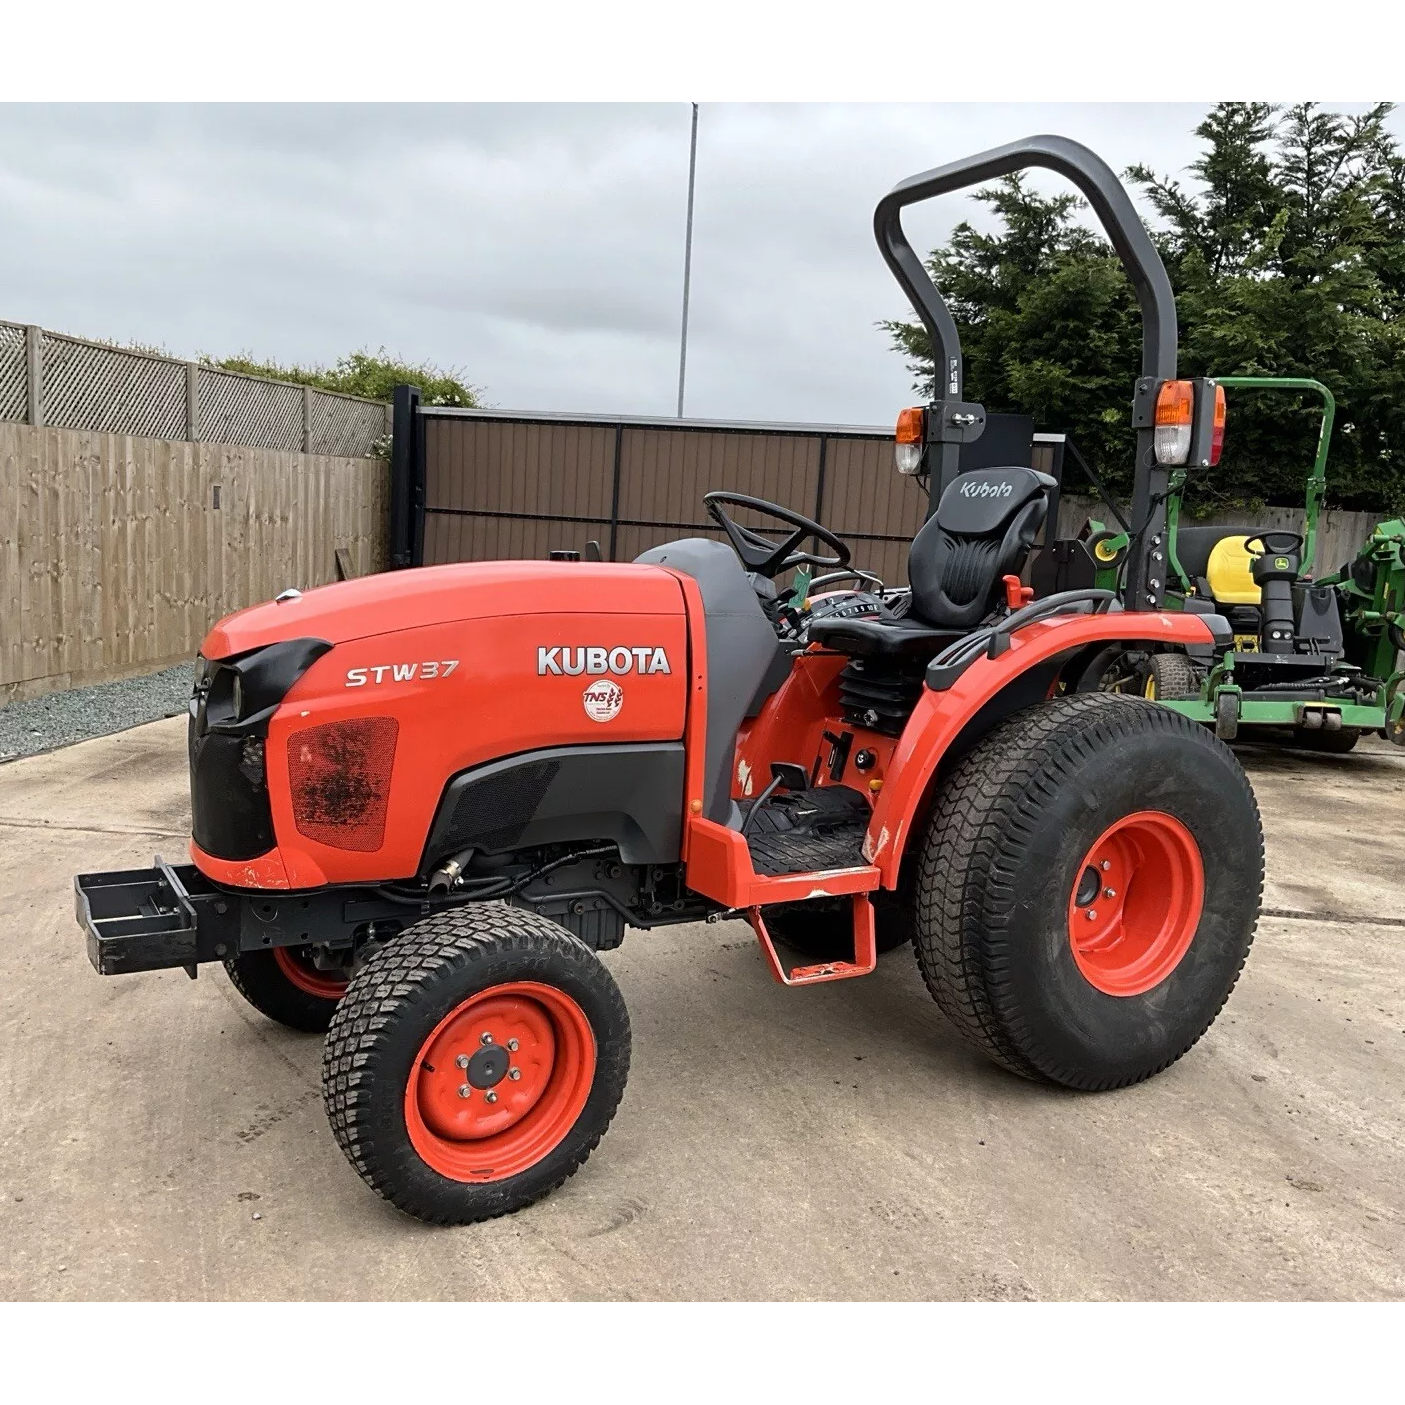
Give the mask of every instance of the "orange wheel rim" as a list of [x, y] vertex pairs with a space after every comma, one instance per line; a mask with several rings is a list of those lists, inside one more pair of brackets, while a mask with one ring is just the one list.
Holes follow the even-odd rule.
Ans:
[[274, 949], [275, 962], [288, 981], [304, 993], [323, 999], [340, 1000], [345, 993], [348, 979], [342, 972], [320, 970], [310, 958], [291, 948], [279, 947]]
[[1080, 972], [1097, 990], [1121, 998], [1141, 994], [1164, 981], [1184, 957], [1198, 928], [1204, 902], [1204, 868], [1198, 843], [1183, 823], [1165, 812], [1143, 811], [1128, 815], [1106, 829], [1086, 854], [1076, 874], [1067, 912], [1070, 946]]
[[596, 1048], [593, 1030], [581, 1006], [559, 989], [531, 981], [496, 985], [467, 999], [443, 1018], [420, 1047], [407, 1080], [403, 1112], [410, 1141], [423, 1161], [442, 1176], [459, 1182], [493, 1182], [519, 1174], [542, 1160], [563, 1141], [585, 1107], [595, 1076]]

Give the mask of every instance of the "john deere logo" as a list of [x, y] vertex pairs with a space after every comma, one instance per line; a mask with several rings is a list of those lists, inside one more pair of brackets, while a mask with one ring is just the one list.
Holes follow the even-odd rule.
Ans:
[[1280, 570], [1287, 570], [1291, 568], [1291, 563], [1289, 559], [1283, 556], [1275, 557], [1274, 564], [1275, 569]]

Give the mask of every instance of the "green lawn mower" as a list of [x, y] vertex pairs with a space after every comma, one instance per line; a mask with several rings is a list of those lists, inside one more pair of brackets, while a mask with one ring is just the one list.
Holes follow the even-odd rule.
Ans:
[[[1395, 519], [1380, 524], [1355, 558], [1332, 573], [1314, 575], [1318, 529], [1336, 403], [1329, 389], [1314, 379], [1245, 376], [1166, 383], [1155, 410], [1158, 435], [1164, 433], [1170, 456], [1182, 459], [1167, 478], [1164, 538], [1150, 541], [1151, 559], [1165, 568], [1164, 608], [1219, 614], [1229, 621], [1234, 639], [1228, 647], [1129, 653], [1114, 659], [1101, 681], [1104, 690], [1138, 692], [1213, 728], [1221, 739], [1284, 740], [1319, 751], [1349, 752], [1363, 732], [1375, 731], [1405, 746], [1405, 692], [1398, 654], [1405, 645], [1405, 522]], [[1225, 427], [1225, 388], [1310, 392], [1321, 396], [1323, 412], [1316, 456], [1306, 484], [1303, 533], [1246, 526], [1182, 526], [1183, 494], [1191, 472], [1217, 463]], [[1123, 569], [1135, 532], [1111, 530], [1094, 520], [1088, 527], [1082, 543], [1094, 567], [1096, 585], [1125, 592]], [[1213, 425], [1207, 442], [1192, 447], [1192, 425]], [[1186, 448], [1177, 456], [1177, 433]]]

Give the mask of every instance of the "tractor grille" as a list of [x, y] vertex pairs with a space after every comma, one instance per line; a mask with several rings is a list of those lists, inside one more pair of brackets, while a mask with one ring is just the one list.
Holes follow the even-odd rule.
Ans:
[[356, 852], [374, 852], [382, 847], [393, 765], [398, 735], [398, 721], [389, 717], [371, 717], [334, 722], [294, 731], [288, 739], [288, 771], [296, 829], [305, 837], [334, 848]]
[[870, 658], [851, 660], [839, 674], [839, 692], [844, 719], [853, 725], [895, 737], [901, 734], [922, 690], [926, 663], [898, 662]]

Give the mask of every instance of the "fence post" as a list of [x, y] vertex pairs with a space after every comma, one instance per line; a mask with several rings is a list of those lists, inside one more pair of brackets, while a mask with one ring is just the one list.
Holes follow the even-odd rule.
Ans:
[[27, 421], [31, 426], [39, 427], [44, 423], [43, 412], [43, 388], [42, 329], [36, 325], [26, 325], [26, 339], [27, 389], [28, 396]]
[[303, 385], [303, 419], [302, 452], [307, 454], [312, 452], [312, 388], [307, 385]]
[[187, 362], [185, 371], [187, 439], [191, 442], [198, 442], [200, 438], [199, 404], [198, 395], [198, 365], [194, 362]]

